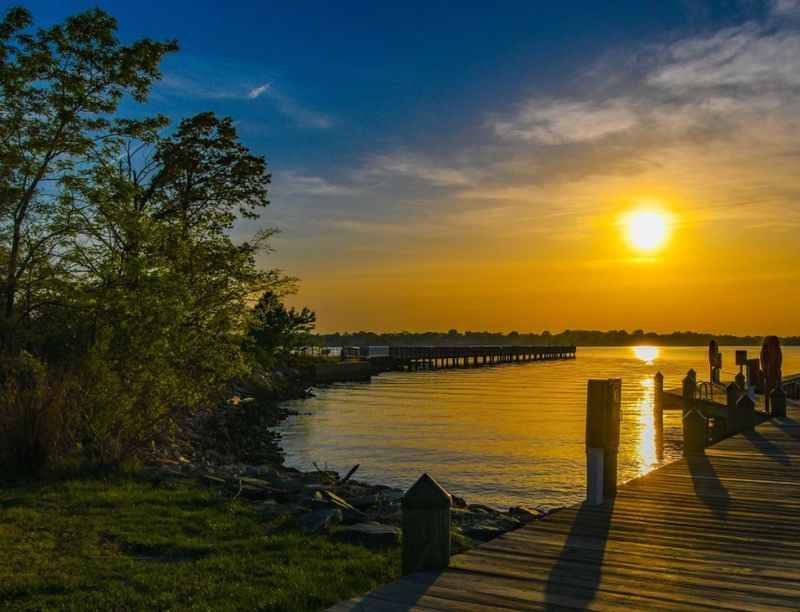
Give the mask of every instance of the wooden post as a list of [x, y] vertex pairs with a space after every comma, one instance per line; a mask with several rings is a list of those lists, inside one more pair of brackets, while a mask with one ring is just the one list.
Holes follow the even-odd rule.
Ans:
[[706, 419], [697, 408], [695, 399], [696, 381], [694, 370], [690, 370], [683, 380], [682, 390], [683, 400], [683, 455], [704, 455], [706, 440]]
[[786, 395], [780, 382], [777, 384], [770, 394], [771, 404], [771, 415], [777, 417], [786, 417]]
[[656, 452], [659, 460], [663, 459], [663, 394], [664, 378], [662, 372], [657, 372], [654, 376], [654, 396], [653, 407], [654, 423], [656, 438]]
[[742, 420], [738, 409], [737, 404], [741, 391], [735, 383], [730, 383], [726, 388], [726, 401], [728, 417], [727, 420], [729, 434], [738, 433], [742, 428]]
[[427, 474], [423, 474], [402, 498], [402, 531], [403, 535], [402, 558], [402, 574], [406, 575], [414, 572], [426, 570], [440, 570], [448, 567], [450, 556], [450, 529], [452, 496]]
[[755, 402], [745, 393], [737, 400], [737, 413], [740, 420], [741, 430], [748, 429], [752, 429], [755, 425]]
[[617, 490], [617, 459], [619, 443], [619, 434], [621, 415], [621, 379], [608, 379], [608, 380], [588, 380], [586, 428], [587, 468], [587, 501], [593, 505], [601, 504], [604, 498], [613, 497]]

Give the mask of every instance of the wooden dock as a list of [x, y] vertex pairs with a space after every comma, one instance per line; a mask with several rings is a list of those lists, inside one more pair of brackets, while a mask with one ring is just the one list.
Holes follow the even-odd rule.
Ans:
[[335, 606], [332, 611], [359, 610], [394, 611], [417, 610], [664, 610], [800, 610], [800, 406], [790, 400], [787, 413], [706, 449], [705, 455], [684, 458], [620, 486], [616, 497], [598, 506], [583, 504], [567, 508], [453, 558], [445, 571], [414, 573], [367, 595]]
[[576, 355], [576, 346], [391, 346], [389, 350], [389, 357], [395, 368], [414, 370], [427, 369], [466, 368], [509, 363], [517, 363], [548, 360], [574, 359]]

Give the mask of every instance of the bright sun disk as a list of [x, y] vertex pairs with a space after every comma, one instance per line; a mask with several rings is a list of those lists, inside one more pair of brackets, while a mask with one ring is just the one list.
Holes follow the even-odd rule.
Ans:
[[633, 211], [626, 216], [625, 223], [627, 238], [631, 245], [638, 250], [649, 252], [654, 251], [661, 247], [667, 240], [669, 231], [669, 223], [667, 215], [657, 210], [642, 209]]

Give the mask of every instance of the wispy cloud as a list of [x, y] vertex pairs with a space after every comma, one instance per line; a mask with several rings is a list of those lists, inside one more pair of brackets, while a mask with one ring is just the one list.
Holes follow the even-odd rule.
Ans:
[[255, 87], [248, 92], [247, 97], [251, 99], [256, 99], [268, 90], [270, 89], [271, 85], [267, 83], [262, 85]]
[[631, 100], [621, 99], [598, 101], [548, 100], [534, 99], [525, 103], [517, 115], [505, 120], [493, 121], [492, 126], [496, 135], [503, 139], [513, 139], [548, 145], [590, 141], [629, 129], [637, 123], [636, 109]]
[[157, 94], [212, 100], [226, 100], [255, 101], [268, 100], [276, 111], [289, 119], [299, 127], [310, 129], [328, 129], [334, 125], [334, 119], [327, 114], [314, 110], [283, 91], [272, 82], [266, 82], [254, 86], [247, 78], [231, 76], [231, 70], [195, 62], [186, 66], [184, 72], [174, 71], [166, 73], [159, 84]]
[[301, 104], [295, 99], [280, 91], [271, 84], [265, 84], [251, 90], [248, 96], [252, 99], [262, 97], [269, 98], [278, 111], [301, 127], [317, 129], [327, 129], [333, 126], [334, 122], [331, 116], [311, 109]]
[[284, 196], [295, 195], [322, 197], [349, 196], [357, 192], [353, 187], [332, 182], [320, 176], [311, 176], [293, 171], [287, 171], [277, 174], [273, 179], [273, 184], [276, 192]]
[[414, 155], [403, 153], [393, 153], [373, 157], [356, 175], [359, 180], [371, 180], [382, 177], [399, 177], [421, 181], [434, 186], [443, 188], [464, 187], [472, 184], [475, 178], [468, 169], [441, 165], [422, 155]]

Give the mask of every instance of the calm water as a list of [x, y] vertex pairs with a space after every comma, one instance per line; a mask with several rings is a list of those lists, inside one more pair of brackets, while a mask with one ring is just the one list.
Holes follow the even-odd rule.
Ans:
[[[343, 472], [359, 462], [358, 479], [407, 488], [422, 472], [429, 472], [453, 492], [470, 500], [501, 507], [517, 504], [554, 506], [582, 500], [585, 486], [585, 456], [584, 441], [586, 386], [588, 378], [622, 378], [623, 417], [619, 460], [620, 478], [625, 481], [659, 466], [654, 440], [652, 375], [659, 370], [665, 375], [665, 388], [677, 387], [690, 366], [697, 370], [699, 379], [707, 379], [707, 349], [703, 347], [605, 347], [579, 348], [577, 360], [517, 364], [467, 370], [446, 370], [414, 373], [394, 372], [375, 376], [371, 383], [343, 384], [316, 390], [316, 398], [287, 403], [302, 414], [289, 419], [281, 428], [288, 465], [311, 470], [313, 462]], [[663, 462], [668, 462], [680, 457], [680, 414], [665, 412]], [[800, 372], [800, 347], [784, 348], [784, 373]], [[734, 347], [723, 347], [723, 380], [731, 380], [738, 370], [734, 365]], [[746, 347], [750, 357], [758, 356], [758, 347]]]

